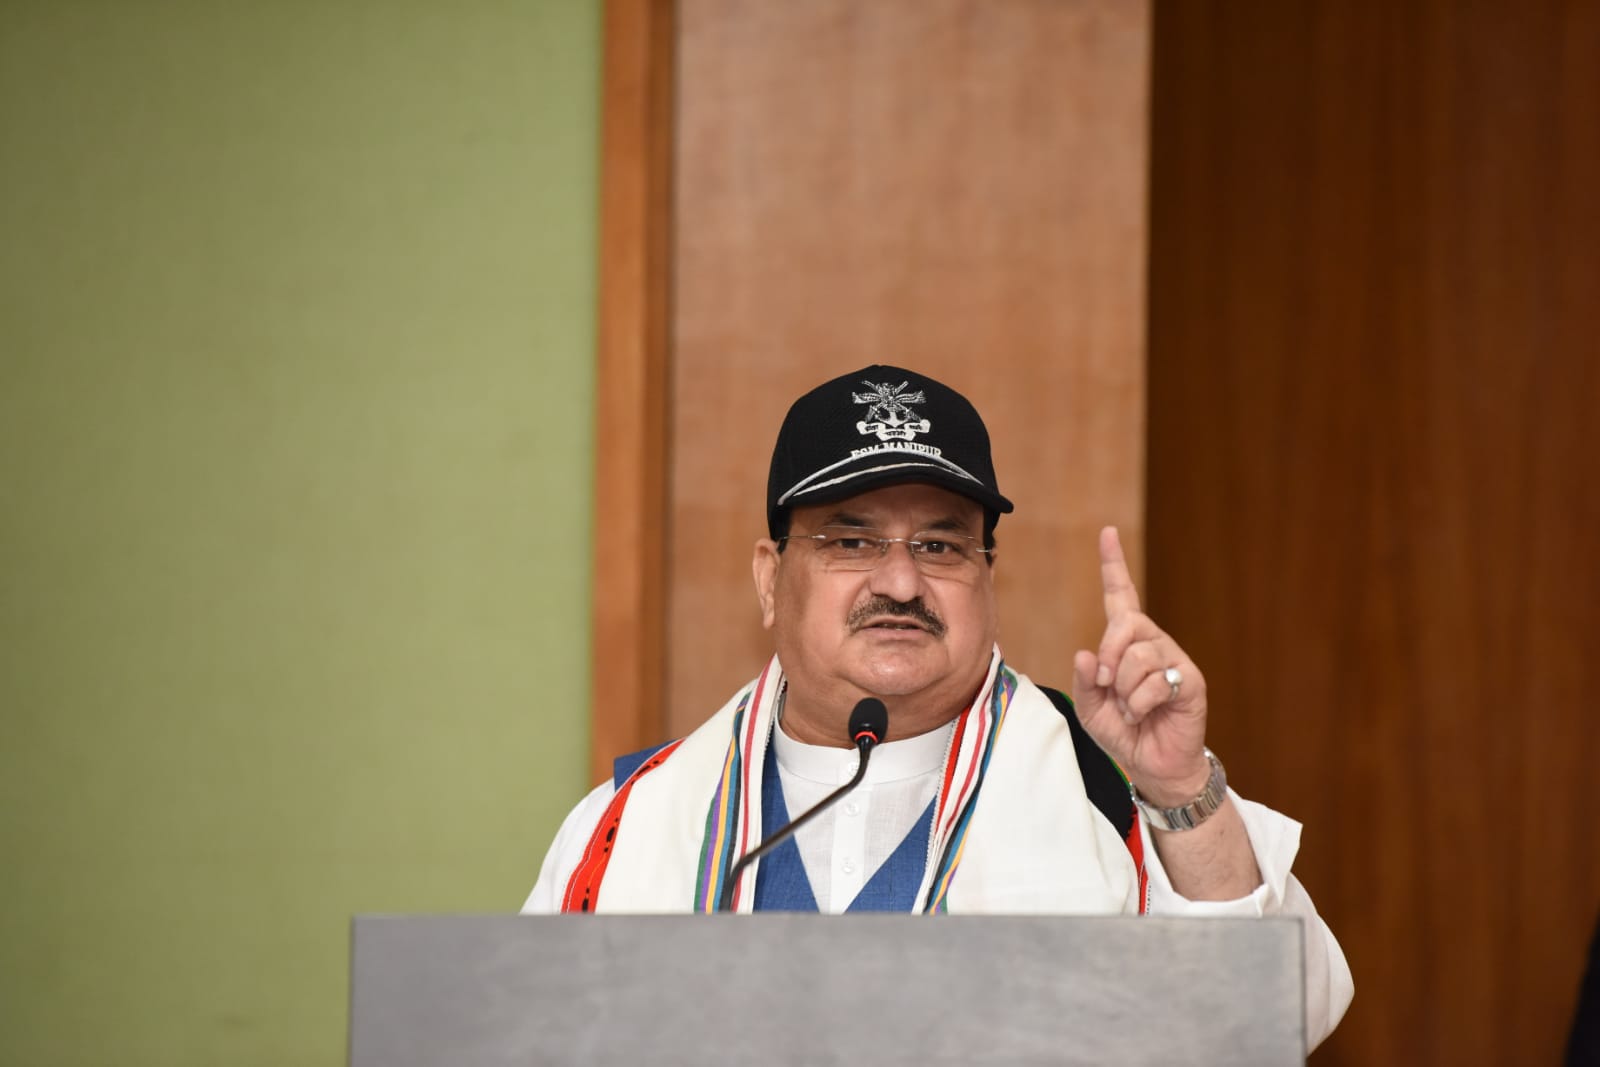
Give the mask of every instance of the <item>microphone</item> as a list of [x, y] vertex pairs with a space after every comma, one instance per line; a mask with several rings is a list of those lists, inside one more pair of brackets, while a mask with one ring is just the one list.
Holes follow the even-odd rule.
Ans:
[[855, 788], [863, 779], [873, 747], [880, 743], [887, 730], [888, 711], [881, 700], [869, 697], [858, 702], [851, 714], [848, 727], [849, 735], [860, 753], [858, 766], [852, 779], [813, 807], [764, 840], [754, 849], [744, 855], [733, 867], [723, 889], [717, 911], [729, 911], [734, 890], [744, 869], [750, 864], [776, 847], [814, 817]]

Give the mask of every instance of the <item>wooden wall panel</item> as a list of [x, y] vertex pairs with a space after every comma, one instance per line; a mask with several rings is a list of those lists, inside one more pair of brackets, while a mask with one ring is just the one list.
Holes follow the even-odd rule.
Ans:
[[1600, 429], [1600, 77], [1600, 3], [1385, 4], [1228, 2], [1159, 5], [1156, 15], [1152, 190], [1149, 565], [1152, 606], [1207, 668], [1215, 703], [1212, 739], [1240, 790], [1305, 820], [1300, 872], [1348, 952], [1358, 987], [1353, 1011], [1316, 1063], [1548, 1064], [1559, 1061], [1587, 939], [1600, 909], [1600, 838], [1591, 813], [1600, 777]]
[[1064, 681], [1073, 649], [1099, 635], [1095, 529], [1115, 520], [1137, 550], [1142, 525], [1144, 252], [1148, 44], [1148, 7], [1128, 0], [788, 0], [685, 0], [680, 4], [674, 287], [666, 733], [688, 731], [757, 671], [772, 649], [759, 623], [748, 565], [753, 543], [763, 532], [766, 469], [777, 427], [791, 399], [827, 378], [876, 361], [917, 367], [967, 392], [991, 425], [1001, 486], [1019, 508], [998, 526], [1003, 646], [1012, 662], [1037, 676]]
[[671, 195], [676, 4], [671, 0], [606, 0], [604, 28], [603, 147], [597, 371], [599, 435], [596, 443], [591, 748], [591, 773], [596, 782], [610, 778], [613, 757], [641, 748], [660, 733], [663, 708], [666, 503], [667, 469]]

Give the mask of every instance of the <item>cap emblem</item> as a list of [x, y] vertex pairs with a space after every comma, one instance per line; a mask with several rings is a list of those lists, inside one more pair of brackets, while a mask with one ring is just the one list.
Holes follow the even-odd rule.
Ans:
[[881, 443], [898, 440], [913, 441], [918, 433], [929, 433], [932, 422], [919, 416], [907, 405], [925, 403], [926, 397], [922, 390], [906, 392], [910, 381], [904, 381], [897, 386], [862, 381], [872, 392], [852, 394], [854, 403], [870, 405], [864, 418], [855, 425], [861, 435], [875, 435]]

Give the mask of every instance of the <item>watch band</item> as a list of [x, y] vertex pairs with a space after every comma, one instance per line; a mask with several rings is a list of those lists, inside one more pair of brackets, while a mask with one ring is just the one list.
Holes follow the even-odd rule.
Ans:
[[1227, 794], [1226, 772], [1220, 760], [1207, 748], [1203, 750], [1210, 766], [1210, 775], [1203, 791], [1189, 804], [1174, 808], [1163, 808], [1149, 804], [1133, 789], [1133, 800], [1153, 828], [1166, 831], [1183, 831], [1196, 828], [1213, 814], [1221, 805]]

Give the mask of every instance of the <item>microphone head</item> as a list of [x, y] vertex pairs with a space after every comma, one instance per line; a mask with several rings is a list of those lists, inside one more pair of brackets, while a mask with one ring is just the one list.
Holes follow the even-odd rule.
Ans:
[[859, 745], [865, 742], [874, 745], [881, 742], [887, 731], [888, 713], [885, 705], [880, 699], [869, 697], [858, 702], [850, 716], [848, 729], [852, 743]]

